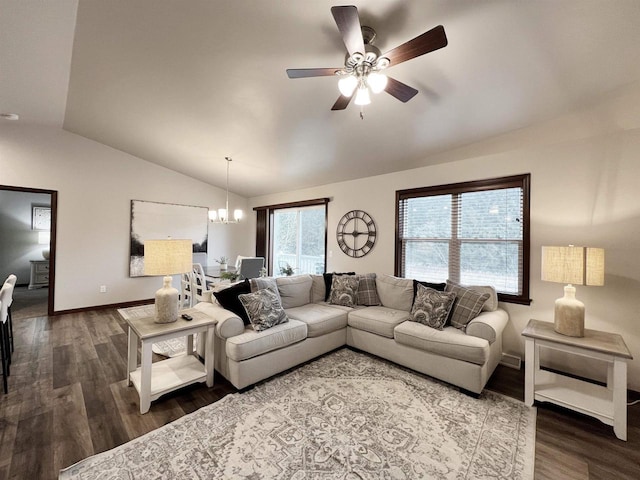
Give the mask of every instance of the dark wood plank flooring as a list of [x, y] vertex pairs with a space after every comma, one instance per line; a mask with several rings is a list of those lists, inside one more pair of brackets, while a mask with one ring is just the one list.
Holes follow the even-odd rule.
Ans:
[[[115, 310], [102, 310], [52, 317], [42, 317], [20, 320], [14, 323], [15, 349], [9, 382], [9, 394], [0, 396], [0, 479], [55, 479], [60, 469], [91, 455], [117, 446], [218, 400], [236, 389], [217, 374], [214, 388], [208, 388], [203, 384], [190, 386], [168, 395], [153, 403], [149, 414], [139, 415], [137, 391], [125, 385], [127, 344], [126, 327]], [[538, 406], [536, 449], [536, 479], [606, 479], [635, 480], [640, 478], [640, 404], [628, 408], [628, 442], [617, 440], [611, 428], [594, 419], [554, 406], [542, 404]], [[487, 388], [523, 400], [523, 372], [499, 366]]]

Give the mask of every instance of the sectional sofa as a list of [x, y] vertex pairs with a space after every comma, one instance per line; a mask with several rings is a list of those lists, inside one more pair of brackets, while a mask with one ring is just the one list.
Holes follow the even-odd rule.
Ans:
[[[441, 330], [410, 320], [417, 284], [414, 280], [374, 274], [361, 275], [356, 304], [351, 307], [340, 305], [341, 301], [330, 297], [331, 274], [260, 279], [213, 293], [211, 301], [198, 303], [195, 308], [217, 319], [214, 346], [215, 368], [237, 388], [241, 389], [330, 351], [345, 345], [367, 352], [444, 381], [476, 394], [481, 392], [501, 358], [502, 348], [502, 333], [508, 321], [508, 314], [498, 306], [496, 293], [489, 287], [469, 287], [483, 293], [481, 311], [461, 329], [448, 325]], [[257, 332], [247, 321], [238, 305], [236, 291], [255, 291], [266, 286], [277, 292], [289, 321]]]

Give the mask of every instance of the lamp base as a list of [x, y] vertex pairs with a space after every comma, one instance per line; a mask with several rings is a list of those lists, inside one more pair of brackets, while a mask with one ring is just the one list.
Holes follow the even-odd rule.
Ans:
[[575, 298], [575, 293], [576, 289], [571, 284], [564, 287], [565, 296], [561, 298], [557, 299], [555, 303], [554, 318], [554, 330], [563, 335], [575, 337], [584, 337], [584, 317], [585, 309], [584, 304]]
[[171, 323], [177, 321], [178, 317], [178, 290], [171, 286], [172, 276], [165, 276], [163, 280], [163, 287], [156, 291], [155, 298], [155, 309], [156, 313], [155, 318], [155, 323]]

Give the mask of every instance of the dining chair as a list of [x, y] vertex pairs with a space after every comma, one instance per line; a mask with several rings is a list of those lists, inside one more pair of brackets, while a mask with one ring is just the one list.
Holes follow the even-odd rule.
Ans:
[[191, 308], [193, 305], [193, 272], [186, 272], [181, 275], [181, 286], [180, 307], [181, 309], [186, 308]]
[[13, 328], [11, 307], [13, 300], [13, 292], [15, 291], [15, 287], [17, 280], [17, 276], [14, 274], [10, 274], [6, 281], [12, 286], [11, 293], [8, 306], [8, 317], [9, 339], [11, 347], [11, 352], [15, 351], [14, 350], [14, 341]]
[[192, 270], [192, 304], [196, 304], [200, 302], [204, 302], [209, 301], [208, 294], [208, 288], [204, 270], [201, 264], [195, 263]]
[[251, 258], [245, 258], [241, 259], [240, 264], [238, 271], [240, 280], [247, 279], [256, 278], [260, 276], [261, 271], [264, 266], [265, 257], [255, 257]]
[[6, 300], [9, 285], [5, 283], [0, 291], [0, 354], [2, 366], [3, 380], [3, 384], [4, 394], [8, 393], [8, 377], [10, 374], [10, 360], [11, 358], [10, 345], [8, 341], [8, 335], [7, 312], [8, 308]]

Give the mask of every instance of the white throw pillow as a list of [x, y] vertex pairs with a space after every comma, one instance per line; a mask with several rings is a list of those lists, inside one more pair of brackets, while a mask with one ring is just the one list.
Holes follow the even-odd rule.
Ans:
[[396, 277], [384, 274], [376, 277], [376, 286], [379, 298], [383, 306], [394, 309], [410, 312], [413, 301], [413, 280]]
[[298, 307], [309, 303], [311, 293], [311, 289], [313, 281], [310, 275], [296, 275], [298, 276], [284, 277], [277, 277], [276, 282], [280, 296], [283, 309]]

